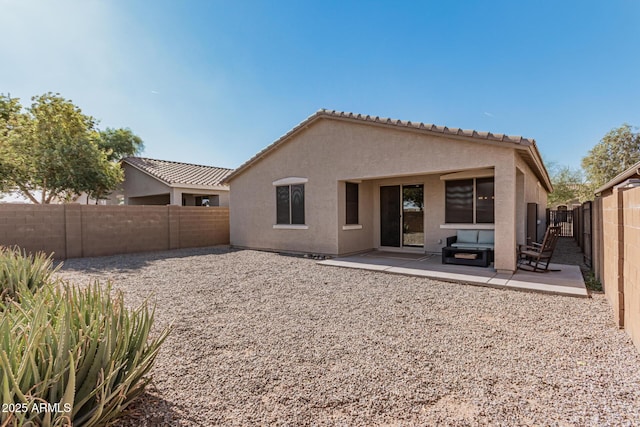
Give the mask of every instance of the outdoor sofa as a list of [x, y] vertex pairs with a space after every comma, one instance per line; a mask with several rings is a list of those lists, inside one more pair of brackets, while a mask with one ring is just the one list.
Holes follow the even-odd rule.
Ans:
[[495, 244], [495, 235], [494, 230], [468, 230], [457, 230], [456, 236], [451, 236], [446, 239], [446, 247], [442, 249], [442, 259], [443, 263], [451, 263], [456, 264], [486, 266], [493, 260], [493, 255]]

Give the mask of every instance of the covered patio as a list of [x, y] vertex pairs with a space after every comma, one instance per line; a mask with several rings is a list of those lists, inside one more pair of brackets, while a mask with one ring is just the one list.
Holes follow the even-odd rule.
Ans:
[[518, 270], [514, 273], [499, 273], [491, 266], [486, 268], [480, 267], [446, 264], [442, 264], [440, 254], [425, 254], [382, 251], [371, 251], [365, 253], [319, 261], [320, 265], [360, 269], [413, 276], [424, 277], [467, 284], [499, 288], [512, 289], [582, 297], [589, 297], [579, 266], [574, 265], [560, 264], [550, 264], [550, 269], [557, 270], [546, 273], [537, 273]]

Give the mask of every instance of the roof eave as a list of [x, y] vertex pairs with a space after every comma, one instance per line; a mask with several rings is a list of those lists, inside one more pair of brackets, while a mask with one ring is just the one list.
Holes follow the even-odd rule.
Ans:
[[[324, 118], [341, 121], [346, 121], [374, 126], [379, 126], [387, 128], [393, 127], [394, 129], [441, 136], [448, 138], [492, 144], [498, 144], [503, 147], [507, 144], [513, 144], [513, 148], [522, 147], [528, 147], [533, 143], [536, 155], [540, 158], [535, 145], [535, 141], [520, 137], [519, 141], [512, 140], [513, 137], [506, 135], [489, 134], [485, 137], [479, 135], [486, 132], [466, 131], [459, 129], [453, 130], [443, 126], [427, 125], [422, 123], [414, 124], [386, 118], [357, 115], [350, 113], [334, 113], [321, 109], [301, 122], [284, 135], [278, 139], [240, 166], [222, 181], [223, 184], [230, 184], [232, 180], [236, 178], [243, 173], [251, 166], [273, 152], [281, 145], [308, 127], [317, 120]], [[546, 181], [547, 187], [552, 188], [546, 170], [542, 164], [541, 174]]]
[[545, 166], [536, 144], [535, 139], [529, 144], [527, 144], [527, 148], [531, 154], [537, 169], [538, 170], [533, 173], [538, 172], [538, 178], [540, 178], [548, 193], [553, 192], [553, 187], [551, 179]]
[[293, 128], [288, 132], [266, 147], [236, 169], [224, 179], [220, 183], [229, 185], [233, 179], [242, 174], [252, 165], [256, 163], [277, 149], [281, 144], [290, 139], [301, 131], [305, 129], [313, 122], [319, 118], [322, 110], [320, 110], [308, 117]]
[[152, 174], [145, 170], [130, 162], [129, 162], [126, 158], [121, 161], [123, 162], [137, 170], [158, 181], [165, 185], [170, 186], [171, 186], [171, 183], [159, 177]]
[[621, 183], [635, 175], [640, 175], [640, 161], [618, 175], [601, 187], [597, 189], [593, 194], [597, 195], [607, 190], [608, 190], [616, 185]]
[[198, 190], [226, 191], [230, 191], [228, 185], [217, 184], [215, 185], [188, 184], [184, 183], [181, 183], [173, 183], [169, 184], [169, 188], [180, 188]]

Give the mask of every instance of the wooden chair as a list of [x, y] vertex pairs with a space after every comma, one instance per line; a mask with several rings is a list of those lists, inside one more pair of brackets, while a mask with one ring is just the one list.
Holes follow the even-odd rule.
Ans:
[[552, 270], [548, 268], [560, 234], [561, 226], [550, 226], [545, 233], [542, 243], [536, 243], [534, 242], [529, 245], [520, 245], [518, 253], [518, 268], [527, 271], [539, 272], [560, 271], [558, 270]]

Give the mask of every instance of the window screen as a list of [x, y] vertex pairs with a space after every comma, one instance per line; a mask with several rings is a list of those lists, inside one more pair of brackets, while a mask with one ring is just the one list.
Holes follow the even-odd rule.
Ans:
[[346, 224], [359, 224], [358, 211], [359, 183], [352, 183], [346, 182]]
[[473, 223], [473, 179], [462, 180], [446, 181], [446, 195], [445, 218], [445, 223]]
[[494, 178], [478, 178], [476, 181], [476, 223], [494, 223]]
[[290, 224], [290, 204], [289, 199], [290, 186], [276, 186], [277, 210], [277, 224]]
[[291, 224], [305, 224], [304, 197], [304, 184], [300, 184], [296, 185], [291, 185]]
[[298, 185], [276, 186], [276, 199], [277, 204], [276, 208], [277, 224], [305, 224], [304, 195], [304, 184], [296, 184]]

